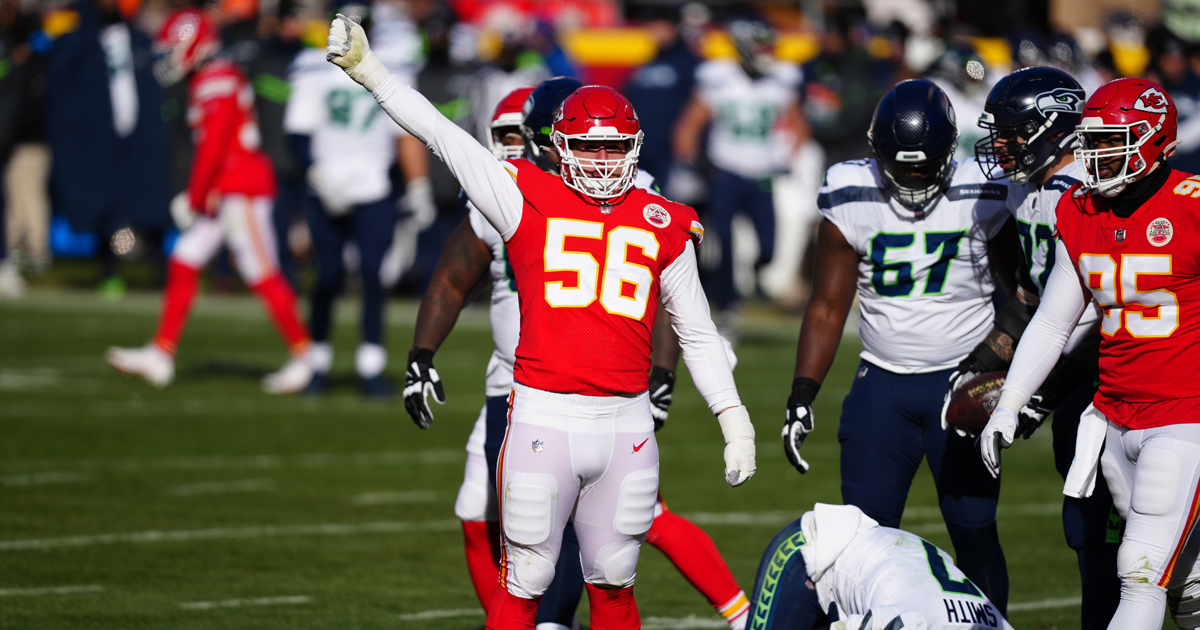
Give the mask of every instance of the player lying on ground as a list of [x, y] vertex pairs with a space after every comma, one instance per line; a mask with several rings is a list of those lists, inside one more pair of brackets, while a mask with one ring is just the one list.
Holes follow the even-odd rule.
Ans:
[[634, 629], [640, 625], [632, 589], [640, 547], [652, 522], [658, 483], [658, 455], [647, 394], [651, 333], [660, 295], [676, 330], [695, 385], [718, 418], [726, 441], [726, 480], [735, 487], [754, 475], [753, 427], [741, 402], [696, 272], [695, 244], [701, 229], [693, 210], [633, 187], [642, 132], [629, 102], [608, 87], [582, 87], [565, 100], [553, 124], [552, 139], [563, 165], [557, 178], [524, 159], [501, 162], [414, 90], [399, 83], [370, 52], [362, 27], [339, 15], [330, 28], [328, 57], [372, 92], [388, 114], [443, 159], [480, 212], [504, 239], [518, 288], [521, 325], [507, 433], [498, 464], [497, 479], [502, 536], [501, 589], [497, 589], [485, 624], [490, 628], [532, 628], [539, 600], [553, 577], [563, 530], [571, 515], [578, 535], [594, 626], [614, 630]]
[[[418, 314], [406, 398], [408, 413], [422, 429], [432, 420], [424, 385], [436, 371], [431, 360], [449, 332], [472, 291], [489, 278], [492, 285], [490, 319], [495, 348], [487, 370], [486, 391], [488, 398], [468, 441], [468, 461], [455, 509], [463, 524], [467, 559], [477, 594], [486, 610], [498, 584], [499, 536], [495, 491], [496, 462], [506, 426], [507, 395], [512, 389], [512, 372], [520, 325], [517, 294], [508, 266], [503, 240], [474, 207], [446, 243]], [[736, 630], [743, 629], [748, 602], [710, 537], [693, 523], [666, 509], [660, 498], [645, 541], [661, 550]], [[537, 133], [544, 123], [548, 127], [561, 102], [580, 85], [577, 80], [559, 77], [545, 81], [536, 88], [520, 88], [501, 101], [493, 115], [491, 148], [498, 159], [524, 157], [526, 135], [539, 146], [539, 151], [552, 159], [556, 156], [548, 134]], [[537, 624], [545, 630], [548, 623], [570, 629], [584, 587], [575, 528], [568, 524], [553, 581], [539, 605]], [[661, 427], [660, 416], [665, 420], [679, 347], [668, 326], [656, 326], [653, 342], [655, 360], [650, 387], [656, 430]], [[636, 187], [653, 188], [653, 178], [639, 169]], [[522, 108], [531, 120], [522, 133]]]
[[[751, 601], [749, 627], [755, 630], [813, 630], [833, 624], [831, 628], [860, 629], [983, 630], [1012, 629], [996, 606], [957, 568], [947, 553], [917, 536], [898, 529], [881, 526], [856, 507], [816, 503], [814, 509], [783, 528], [771, 541], [761, 559]], [[899, 616], [901, 624], [892, 623]]]
[[1073, 331], [1094, 300], [1102, 309], [1098, 391], [1080, 421], [1075, 457], [1063, 488], [1067, 496], [1086, 497], [1093, 492], [1100, 462], [1117, 511], [1127, 520], [1117, 559], [1121, 588], [1120, 603], [1108, 627], [1112, 630], [1160, 629], [1168, 600], [1179, 628], [1200, 627], [1200, 579], [1194, 549], [1185, 550], [1197, 522], [1200, 479], [1200, 371], [1192, 355], [1200, 337], [1200, 270], [1197, 262], [1200, 228], [1200, 177], [1170, 169], [1166, 160], [1176, 149], [1177, 109], [1158, 84], [1139, 79], [1121, 79], [1107, 83], [1088, 99], [1077, 132], [1081, 147], [1075, 154], [1083, 181], [1063, 195], [1056, 210], [1057, 234], [1055, 260], [1041, 301], [1016, 350], [999, 403], [980, 439], [983, 460], [995, 473], [1000, 469], [1000, 449], [1011, 445], [1019, 428], [1021, 410], [1051, 373]]
[[172, 201], [172, 212], [183, 231], [170, 257], [159, 325], [151, 343], [141, 348], [108, 348], [107, 362], [119, 371], [141, 376], [157, 387], [166, 387], [174, 378], [174, 356], [198, 288], [200, 272], [226, 244], [244, 281], [260, 299], [293, 356], [281, 370], [263, 378], [263, 389], [270, 393], [294, 393], [306, 387], [312, 375], [305, 358], [310, 338], [297, 312], [294, 292], [278, 270], [275, 235], [271, 217], [276, 184], [270, 160], [259, 150], [259, 134], [253, 106], [253, 89], [241, 72], [229, 59], [215, 56], [219, 45], [218, 35], [201, 11], [187, 8], [171, 15], [158, 34], [156, 49], [162, 57], [156, 64], [156, 76], [167, 85], [189, 77], [188, 119], [198, 140], [188, 190]]
[[[1074, 78], [1059, 69], [1043, 67], [1022, 69], [1000, 80], [990, 92], [979, 125], [990, 133], [975, 145], [979, 166], [990, 180], [1009, 180], [1006, 208], [1017, 220], [1021, 251], [1020, 285], [1016, 297], [1007, 303], [987, 337], [970, 352], [952, 375], [943, 410], [943, 427], [951, 395], [979, 374], [1008, 369], [1015, 347], [1033, 314], [1054, 264], [1055, 209], [1061, 196], [1080, 179], [1072, 153], [1077, 143], [1074, 131], [1080, 120], [1086, 95]], [[1080, 416], [1093, 397], [1098, 366], [1099, 308], [1089, 308], [1071, 336], [1062, 359], [1021, 412], [1018, 434], [1030, 438], [1051, 412], [1055, 467], [1065, 477], [1073, 457]], [[1119, 581], [1115, 575], [1119, 519], [1112, 519], [1112, 498], [1102, 478], [1094, 494], [1087, 498], [1064, 497], [1063, 526], [1068, 544], [1077, 554], [1082, 586], [1081, 620], [1083, 630], [1103, 629], [1108, 625], [1119, 600]]]
[[875, 158], [838, 163], [829, 169], [817, 203], [823, 219], [819, 227], [814, 290], [801, 327], [792, 392], [788, 399], [783, 439], [788, 459], [802, 473], [809, 469], [799, 450], [806, 435], [814, 429], [812, 403], [832, 363], [855, 293], [860, 297], [862, 354], [853, 385], [843, 404], [839, 428], [842, 498], [885, 526], [898, 527], [909, 489], [922, 459], [927, 457], [937, 488], [941, 509], [961, 567], [1003, 612], [1007, 603], [1008, 575], [995, 524], [999, 485], [976, 460], [973, 440], [942, 428], [940, 416], [947, 380], [954, 367], [989, 332], [994, 318], [992, 274], [1015, 281], [1015, 248], [1000, 236], [1009, 217], [1004, 210], [1005, 186], [987, 182], [972, 160], [953, 161], [958, 136], [953, 111], [945, 93], [928, 81], [912, 80], [900, 83], [883, 97], [875, 112], [870, 135]]

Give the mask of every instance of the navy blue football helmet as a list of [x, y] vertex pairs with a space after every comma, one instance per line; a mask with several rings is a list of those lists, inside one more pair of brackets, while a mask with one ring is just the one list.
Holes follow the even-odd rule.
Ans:
[[954, 168], [953, 160], [958, 138], [955, 115], [949, 99], [941, 89], [929, 81], [915, 79], [900, 82], [882, 98], [875, 111], [868, 135], [884, 187], [900, 203], [922, 217], [933, 200], [948, 187]]
[[577, 89], [582, 87], [582, 83], [574, 78], [560, 76], [547, 79], [538, 84], [530, 94], [523, 107], [523, 120], [521, 131], [525, 139], [526, 149], [525, 156], [541, 169], [555, 173], [558, 169], [545, 155], [544, 147], [554, 147], [551, 137], [554, 116], [564, 100]]
[[1064, 71], [1048, 67], [1031, 67], [1017, 71], [1000, 80], [990, 92], [978, 124], [990, 133], [975, 144], [977, 160], [985, 175], [992, 180], [1006, 177], [1015, 184], [1021, 185], [1034, 178], [1076, 144], [1075, 127], [1080, 124], [1086, 97], [1078, 82]]

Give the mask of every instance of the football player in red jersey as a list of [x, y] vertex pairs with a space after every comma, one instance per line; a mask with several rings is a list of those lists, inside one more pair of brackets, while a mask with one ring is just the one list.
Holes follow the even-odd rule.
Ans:
[[1200, 372], [1192, 355], [1200, 334], [1200, 177], [1171, 169], [1166, 161], [1176, 147], [1177, 109], [1162, 87], [1143, 79], [1120, 79], [1103, 85], [1087, 101], [1077, 133], [1082, 147], [1075, 152], [1083, 182], [1072, 187], [1058, 202], [1056, 259], [1039, 308], [1020, 341], [998, 405], [980, 440], [985, 463], [998, 474], [1000, 449], [1012, 444], [1021, 408], [1051, 371], [1072, 329], [1093, 299], [1102, 309], [1099, 389], [1080, 423], [1075, 457], [1063, 491], [1069, 496], [1088, 496], [1094, 488], [1098, 463], [1126, 526], [1117, 559], [1122, 601], [1108, 627], [1113, 630], [1159, 629], [1168, 601], [1179, 628], [1200, 627], [1200, 580], [1195, 551], [1184, 551], [1200, 514]]
[[331, 25], [327, 57], [370, 90], [387, 113], [445, 161], [477, 208], [504, 239], [520, 296], [521, 336], [517, 347], [508, 428], [499, 463], [498, 486], [502, 535], [501, 583], [488, 610], [488, 629], [533, 629], [539, 597], [553, 578], [564, 523], [572, 516], [579, 540], [593, 628], [628, 630], [641, 626], [632, 590], [640, 547], [652, 522], [658, 483], [658, 455], [647, 392], [652, 330], [660, 296], [678, 335], [694, 384], [718, 418], [725, 440], [725, 476], [730, 485], [738, 486], [754, 474], [754, 429], [740, 399], [696, 271], [694, 241], [703, 232], [693, 210], [633, 187], [642, 133], [632, 106], [610, 87], [581, 87], [563, 102], [550, 133], [560, 162], [560, 175], [548, 174], [524, 159], [501, 162], [411, 88], [400, 84], [371, 53], [361, 27], [340, 15]]
[[[418, 314], [409, 370], [407, 410], [419, 428], [428, 428], [432, 419], [420, 374], [433, 374], [432, 357], [448, 335], [471, 292], [486, 279], [491, 279], [492, 291], [489, 317], [495, 349], [487, 367], [487, 400], [467, 443], [468, 458], [463, 482], [455, 506], [456, 515], [462, 520], [468, 565], [477, 594], [486, 610], [498, 585], [500, 539], [494, 480], [496, 462], [507, 423], [507, 396], [513, 388], [512, 371], [520, 324], [518, 299], [502, 239], [474, 207], [446, 243]], [[660, 549], [735, 630], [745, 628], [749, 602], [707, 532], [668, 508], [660, 498], [645, 542]], [[491, 125], [490, 149], [498, 159], [522, 158], [526, 154], [525, 139], [547, 154], [552, 144], [548, 134], [538, 133], [544, 121], [549, 126], [561, 102], [582, 84], [573, 79], [558, 77], [542, 82], [539, 86], [516, 89], [496, 106]], [[576, 534], [568, 524], [553, 584], [543, 598], [538, 618], [538, 627], [570, 629], [584, 587]], [[671, 397], [668, 385], [654, 386], [654, 371], [674, 377], [680, 349], [664, 317], [658, 317], [653, 340], [654, 356], [650, 389], [657, 430], [665, 420]], [[639, 169], [635, 187], [653, 188], [653, 176]], [[542, 167], [554, 172], [554, 165], [547, 160]], [[418, 357], [426, 355], [429, 360], [422, 366]], [[655, 404], [654, 390], [662, 390]]]
[[271, 162], [259, 148], [259, 132], [254, 113], [254, 89], [231, 60], [217, 56], [218, 35], [200, 10], [186, 9], [173, 13], [162, 26], [155, 45], [158, 56], [154, 73], [165, 86], [190, 76], [188, 118], [195, 140], [195, 154], [187, 192], [172, 202], [172, 212], [185, 227], [168, 262], [168, 277], [157, 331], [151, 343], [141, 348], [109, 348], [106, 360], [118, 371], [141, 376], [160, 388], [173, 381], [175, 352], [199, 285], [199, 272], [218, 252], [223, 244], [227, 245], [244, 280], [262, 302], [293, 356], [283, 369], [264, 378], [263, 387], [269, 393], [295, 393], [306, 387], [312, 375], [304, 357], [310, 342], [307, 330], [298, 316], [294, 293], [280, 273], [271, 216], [275, 183]]

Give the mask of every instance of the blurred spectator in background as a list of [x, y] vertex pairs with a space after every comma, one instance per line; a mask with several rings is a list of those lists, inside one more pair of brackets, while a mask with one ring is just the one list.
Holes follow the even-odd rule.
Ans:
[[540, 55], [549, 74], [557, 76], [579, 77], [579, 72], [558, 42], [556, 30], [549, 22], [542, 20], [537, 20], [527, 42], [530, 49]]
[[533, 28], [532, 22], [526, 17], [507, 15], [489, 26], [499, 39], [500, 47], [493, 61], [480, 68], [473, 77], [471, 97], [474, 122], [472, 131], [481, 143], [487, 144], [490, 133], [491, 115], [497, 104], [512, 91], [523, 86], [534, 85], [551, 76], [546, 68], [540, 55], [526, 46], [526, 40]]
[[[974, 144], [987, 134], [976, 124], [983, 112], [988, 92], [992, 83], [982, 59], [967, 41], [958, 41], [947, 48], [927, 71], [925, 78], [943, 90], [951, 102], [959, 132], [959, 137], [954, 159], [974, 157]], [[1015, 59], [1021, 49], [1019, 45], [1013, 49]]]
[[733, 239], [733, 216], [741, 211], [753, 221], [758, 243], [758, 255], [754, 265], [755, 272], [772, 259], [775, 240], [775, 212], [772, 195], [772, 177], [788, 169], [793, 154], [810, 135], [796, 99], [800, 77], [799, 67], [774, 57], [775, 29], [756, 16], [735, 18], [728, 23], [728, 30], [737, 52], [738, 60], [711, 60], [697, 67], [695, 93], [678, 121], [673, 141], [675, 158], [683, 165], [695, 164], [704, 128], [711, 122], [707, 154], [713, 166], [709, 181], [709, 236], [717, 239], [721, 255], [714, 272], [706, 275], [706, 293], [719, 309], [719, 326], [724, 336], [732, 341], [736, 331], [736, 307], [740, 298], [734, 282]]
[[640, 16], [643, 25], [657, 47], [656, 56], [632, 75], [623, 91], [637, 112], [645, 134], [639, 158], [639, 168], [655, 176], [660, 190], [671, 199], [670, 179], [674, 165], [671, 149], [671, 137], [675, 124], [692, 95], [699, 59], [680, 35], [678, 27], [680, 15], [677, 7], [656, 5], [644, 9]]
[[1049, 66], [1065, 71], [1078, 81], [1085, 94], [1090, 95], [1106, 81], [1090, 62], [1074, 37], [1064, 32], [1056, 32], [1051, 38], [1048, 44], [1047, 56]]
[[1170, 160], [1171, 168], [1191, 173], [1200, 173], [1200, 78], [1192, 72], [1187, 59], [1187, 43], [1162, 25], [1149, 29], [1146, 35], [1146, 46], [1150, 54], [1150, 61], [1146, 77], [1162, 86], [1175, 102], [1178, 113], [1178, 136], [1179, 144]]
[[282, 369], [263, 378], [263, 389], [269, 393], [295, 393], [309, 384], [312, 373], [305, 359], [311, 340], [298, 316], [294, 292], [278, 272], [277, 250], [271, 219], [275, 182], [270, 162], [259, 148], [260, 134], [254, 112], [253, 92], [244, 75], [228, 58], [217, 54], [219, 45], [215, 30], [201, 11], [187, 8], [171, 15], [165, 22], [154, 46], [159, 57], [153, 70], [163, 85], [185, 80], [189, 83], [188, 120], [195, 133], [196, 149], [188, 190], [175, 197], [172, 212], [185, 227], [172, 253], [158, 326], [152, 342], [139, 348], [109, 348], [106, 361], [118, 371], [142, 377], [157, 387], [166, 387], [174, 378], [174, 356], [199, 288], [200, 272], [226, 244], [245, 282], [259, 298], [292, 355]]
[[908, 64], [907, 46], [910, 35], [910, 30], [901, 20], [892, 20], [878, 31], [878, 35], [886, 45], [886, 53], [884, 60], [891, 69], [889, 84], [894, 84], [907, 79], [918, 78], [918, 73]]
[[49, 234], [50, 211], [47, 189], [50, 156], [45, 137], [44, 116], [46, 80], [44, 54], [35, 51], [29, 42], [40, 29], [39, 15], [22, 9], [16, 0], [0, 1], [0, 172], [3, 176], [0, 194], [5, 211], [0, 213], [0, 295], [18, 297], [25, 287], [19, 269], [22, 265], [36, 274], [44, 273], [50, 265]]
[[[393, 386], [382, 377], [388, 360], [383, 338], [386, 295], [380, 273], [383, 258], [393, 242], [397, 208], [389, 174], [406, 141], [416, 141], [384, 114], [372, 95], [325, 58], [325, 49], [306, 49], [296, 58], [291, 75], [292, 90], [285, 123], [298, 163], [305, 165], [309, 187], [306, 209], [317, 266], [317, 284], [312, 293], [309, 325], [313, 340], [308, 362], [315, 372], [304, 393], [319, 396], [328, 388], [334, 353], [331, 339], [334, 301], [345, 285], [347, 244], [354, 244], [362, 291], [361, 340], [354, 359], [361, 390], [366, 396], [387, 398], [395, 394]], [[356, 20], [378, 41], [366, 4], [346, 3], [333, 9]], [[412, 67], [388, 68], [401, 77], [409, 75]]]
[[848, 160], [869, 157], [871, 153], [866, 134], [876, 105], [890, 87], [891, 73], [886, 64], [875, 59], [852, 37], [855, 15], [843, 10], [828, 18], [820, 37], [821, 52], [803, 66], [803, 84], [800, 89], [803, 112], [811, 127], [813, 136], [825, 150], [825, 166]]
[[[69, 21], [50, 47], [47, 60], [46, 129], [53, 156], [50, 181], [55, 208], [63, 210], [77, 232], [98, 232], [100, 236], [101, 294], [113, 299], [122, 296], [125, 282], [116, 273], [116, 255], [130, 252], [137, 243], [129, 227], [159, 234], [168, 225], [167, 166], [166, 144], [161, 115], [161, 89], [152, 76], [152, 57], [149, 38], [128, 24], [118, 10], [117, 0], [80, 0], [73, 5], [77, 15], [77, 27], [71, 29]], [[159, 251], [157, 247], [148, 247], [150, 253]]]
[[[457, 22], [457, 15], [445, 4], [438, 4], [421, 18], [420, 26], [426, 42], [426, 63], [417, 75], [415, 87], [423, 95], [446, 117], [467, 131], [474, 133], [472, 111], [473, 104], [470, 96], [472, 77], [475, 67], [451, 54], [451, 37]], [[429, 168], [434, 198], [439, 214], [456, 212], [463, 207], [458, 182], [441, 160], [429, 160]]]

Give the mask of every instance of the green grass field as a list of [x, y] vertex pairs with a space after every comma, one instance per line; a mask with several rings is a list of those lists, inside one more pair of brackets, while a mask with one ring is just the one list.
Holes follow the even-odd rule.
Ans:
[[[435, 361], [449, 396], [428, 432], [416, 429], [399, 402], [365, 402], [351, 377], [357, 305], [339, 310], [335, 391], [320, 399], [267, 397], [257, 380], [286, 359], [281, 344], [252, 299], [202, 297], [180, 348], [175, 384], [162, 392], [110, 370], [102, 359], [106, 346], [144, 344], [157, 321], [158, 295], [137, 293], [116, 304], [99, 302], [91, 293], [42, 291], [0, 306], [0, 628], [331, 628], [480, 629], [484, 620], [468, 578], [453, 504], [461, 480], [466, 438], [483, 402], [483, 373], [491, 348], [485, 310], [468, 310]], [[742, 488], [729, 489], [724, 482], [720, 431], [687, 378], [681, 378], [667, 427], [658, 435], [662, 456], [662, 493], [673, 509], [708, 529], [744, 589], [750, 590], [760, 553], [778, 528], [819, 501], [839, 502], [836, 420], [856, 363], [857, 339], [848, 337], [817, 403], [817, 431], [804, 448], [813, 471], [801, 478], [785, 460], [777, 437], [792, 370], [798, 321], [764, 314], [746, 316], [736, 373], [741, 393], [759, 429], [758, 475]], [[1012, 579], [1010, 620], [1016, 628], [1078, 628], [1078, 577], [1074, 555], [1065, 545], [1059, 519], [1061, 482], [1053, 467], [1048, 430], [1008, 452], [999, 524]], [[638, 598], [646, 629], [724, 628], [702, 597], [692, 589], [658, 551], [646, 547], [639, 567]], [[950, 551], [927, 469], [913, 485], [903, 526]], [[402, 360], [410, 343], [416, 304], [396, 302], [390, 308], [391, 377], [402, 381]]]

